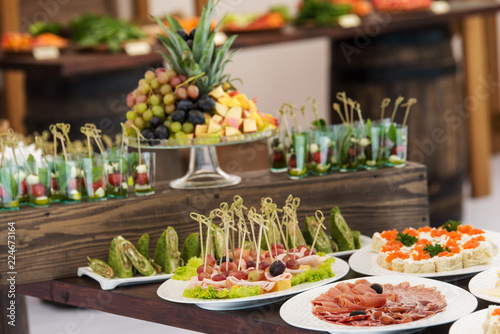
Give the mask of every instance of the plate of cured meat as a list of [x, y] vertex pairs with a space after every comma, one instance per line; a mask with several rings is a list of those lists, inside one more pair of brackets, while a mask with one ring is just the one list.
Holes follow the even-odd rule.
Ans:
[[230, 299], [211, 299], [189, 298], [183, 296], [183, 292], [189, 286], [189, 281], [183, 281], [170, 279], [162, 284], [157, 291], [158, 296], [168, 301], [180, 303], [185, 303], [194, 304], [202, 308], [210, 310], [232, 310], [256, 307], [280, 301], [288, 298], [292, 295], [326, 284], [339, 280], [345, 276], [349, 271], [349, 266], [345, 260], [335, 258], [335, 262], [332, 266], [333, 277], [314, 282], [308, 282], [297, 285], [285, 290], [261, 294], [256, 296]]
[[[352, 255], [349, 260], [350, 267], [356, 272], [367, 275], [399, 275], [416, 276], [432, 278], [454, 278], [458, 276], [475, 274], [491, 268], [500, 267], [500, 256], [497, 245], [500, 245], [500, 233], [492, 231], [485, 231], [473, 228], [469, 225], [464, 225], [462, 235], [458, 232], [446, 232], [441, 229], [422, 228], [417, 230], [409, 228], [397, 234], [397, 239], [404, 235], [409, 238], [411, 232], [417, 235], [412, 246], [393, 246], [400, 242], [393, 240], [385, 234], [396, 233], [397, 231], [385, 231], [381, 233], [375, 233], [372, 239], [372, 244], [359, 250]], [[390, 240], [384, 240], [384, 236]]]
[[477, 305], [477, 299], [467, 291], [451, 284], [422, 277], [392, 276], [373, 276], [360, 279], [353, 279], [326, 285], [305, 292], [293, 297], [284, 303], [280, 310], [280, 314], [284, 321], [293, 326], [310, 330], [325, 331], [335, 333], [412, 333], [423, 328], [452, 322], [469, 314], [475, 310]]

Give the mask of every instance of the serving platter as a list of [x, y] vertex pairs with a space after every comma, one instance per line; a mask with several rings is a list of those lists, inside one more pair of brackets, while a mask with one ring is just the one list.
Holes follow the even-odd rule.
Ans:
[[395, 275], [414, 276], [434, 278], [454, 278], [457, 276], [461, 276], [472, 275], [488, 269], [500, 266], [500, 255], [498, 251], [498, 245], [500, 245], [500, 233], [492, 231], [485, 230], [487, 236], [496, 249], [496, 254], [490, 264], [476, 266], [450, 271], [431, 273], [406, 273], [396, 272], [383, 268], [377, 264], [377, 259], [378, 253], [372, 251], [370, 246], [367, 246], [357, 251], [350, 257], [349, 262], [350, 267], [355, 271], [361, 274], [370, 275]]
[[[454, 285], [448, 283], [420, 277], [387, 275], [383, 276], [363, 277], [372, 283], [387, 284], [385, 283], [396, 284], [404, 282], [408, 282], [413, 286], [424, 284], [427, 287], [434, 287], [444, 295], [447, 303], [446, 309], [442, 312], [428, 318], [408, 323], [376, 327], [352, 327], [334, 324], [321, 320], [312, 314], [312, 300], [330, 289], [334, 284], [325, 285], [305, 292], [293, 297], [284, 303], [280, 310], [280, 315], [284, 321], [293, 326], [309, 330], [325, 331], [333, 333], [368, 333], [372, 334], [393, 333], [410, 333], [418, 331], [424, 328], [452, 322], [465, 316], [474, 311], [477, 306], [477, 299], [471, 294], [465, 290]], [[360, 278], [357, 278], [344, 281], [346, 282], [353, 283]]]
[[102, 276], [93, 272], [90, 267], [79, 267], [77, 271], [78, 277], [87, 276], [97, 281], [100, 285], [102, 290], [111, 290], [119, 286], [133, 285], [165, 281], [166, 280], [173, 276], [173, 274], [156, 274], [149, 276], [140, 276], [140, 275], [129, 278], [119, 278], [115, 277], [110, 279]]
[[[351, 255], [358, 250], [350, 250], [348, 251], [343, 251], [330, 253], [326, 254], [329, 256], [342, 257], [342, 258], [347, 257]], [[371, 237], [365, 236], [366, 235], [361, 235], [360, 238], [360, 242], [361, 248], [365, 247], [370, 245], [372, 240]]]
[[477, 311], [457, 320], [450, 328], [449, 334], [466, 334], [479, 333], [483, 333], [482, 325], [487, 315], [488, 309], [483, 309], [478, 311]]
[[[469, 282], [469, 290], [472, 294], [478, 298], [498, 304], [500, 304], [500, 294], [497, 296], [490, 295], [483, 292], [480, 290], [489, 289], [494, 289], [496, 284], [499, 280], [498, 271], [500, 271], [500, 267], [496, 267], [484, 271], [474, 276]], [[500, 292], [500, 289], [497, 290]]]
[[190, 281], [169, 280], [165, 282], [158, 288], [157, 293], [159, 297], [168, 301], [180, 303], [194, 304], [204, 309], [211, 310], [231, 310], [242, 309], [260, 306], [280, 301], [288, 298], [292, 295], [326, 284], [339, 280], [349, 272], [349, 266], [346, 261], [335, 257], [335, 262], [332, 266], [332, 270], [335, 276], [321, 281], [309, 283], [303, 283], [286, 290], [263, 294], [256, 296], [240, 298], [211, 300], [184, 297], [183, 293]]

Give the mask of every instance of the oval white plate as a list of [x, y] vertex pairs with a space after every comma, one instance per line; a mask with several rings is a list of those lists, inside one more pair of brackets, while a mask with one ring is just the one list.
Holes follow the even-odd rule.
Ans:
[[479, 334], [483, 333], [482, 325], [486, 318], [488, 309], [483, 309], [478, 311], [477, 311], [466, 316], [458, 320], [450, 327], [449, 334], [473, 334], [477, 333]]
[[230, 299], [209, 300], [194, 298], [187, 298], [182, 295], [189, 282], [187, 281], [169, 280], [165, 282], [158, 288], [157, 292], [158, 296], [165, 300], [173, 302], [195, 304], [202, 308], [210, 310], [234, 310], [260, 306], [272, 303], [286, 299], [295, 294], [329, 283], [339, 280], [349, 272], [349, 266], [346, 261], [336, 258], [335, 262], [332, 266], [332, 270], [336, 276], [324, 280], [312, 283], [305, 283], [294, 286], [290, 289], [249, 297]]
[[[351, 255], [358, 250], [350, 250], [348, 251], [343, 251], [326, 254], [329, 256], [342, 257], [346, 257]], [[365, 236], [366, 235], [361, 235], [360, 238], [360, 244], [361, 248], [371, 245], [372, 240], [371, 237]]]
[[[496, 284], [499, 280], [497, 273], [500, 269], [499, 267], [496, 267], [482, 272], [473, 277], [470, 281], [468, 286], [471, 293], [477, 297], [482, 299], [488, 301], [495, 303], [500, 304], [500, 297], [490, 295], [480, 292], [481, 289], [494, 289]], [[500, 287], [498, 290], [500, 291]]]
[[[372, 251], [370, 247], [368, 246], [357, 251], [350, 257], [349, 262], [351, 269], [359, 273], [367, 275], [397, 275], [414, 276], [434, 278], [443, 277], [454, 277], [462, 275], [471, 275], [491, 268], [500, 266], [500, 252], [497, 253], [490, 264], [476, 266], [450, 271], [431, 273], [419, 273], [415, 274], [411, 273], [404, 273], [396, 272], [382, 268], [377, 263], [377, 259], [378, 253]], [[500, 233], [491, 231], [485, 231], [487, 236], [494, 246], [500, 245]]]
[[[332, 324], [321, 320], [313, 315], [311, 301], [322, 293], [328, 291], [334, 284], [329, 284], [300, 294], [285, 302], [280, 309], [280, 315], [284, 321], [293, 326], [311, 330], [326, 331], [334, 333], [375, 333], [379, 334], [386, 333], [410, 333], [426, 327], [439, 325], [451, 322], [465, 316], [474, 311], [477, 305], [477, 299], [467, 291], [451, 284], [443, 282], [420, 277], [398, 276], [390, 276], [362, 277], [373, 283], [386, 284], [384, 283], [397, 284], [404, 282], [408, 282], [413, 286], [423, 284], [427, 287], [436, 287], [445, 297], [447, 304], [446, 310], [428, 318], [409, 323], [376, 327], [352, 327]], [[344, 281], [353, 283], [359, 278]]]
[[164, 281], [168, 279], [174, 275], [172, 274], [167, 274], [163, 273], [159, 274], [155, 274], [150, 276], [140, 276], [140, 275], [129, 278], [119, 278], [115, 277], [110, 279], [97, 274], [92, 271], [90, 267], [79, 267], [76, 275], [80, 277], [84, 275], [88, 276], [99, 282], [102, 290], [110, 290], [120, 286], [150, 283]]

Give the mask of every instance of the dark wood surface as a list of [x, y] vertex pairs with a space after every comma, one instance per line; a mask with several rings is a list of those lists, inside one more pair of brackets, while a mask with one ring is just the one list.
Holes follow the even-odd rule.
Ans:
[[[358, 27], [346, 29], [335, 27], [315, 27], [307, 28], [287, 27], [276, 32], [248, 33], [241, 34], [234, 43], [234, 47], [248, 47], [295, 41], [313, 38], [326, 37], [340, 40], [352, 38], [358, 39], [363, 42], [362, 38], [367, 37], [369, 38], [382, 33], [415, 29], [438, 24], [476, 14], [492, 14], [500, 9], [500, 3], [493, 1], [467, 1], [451, 3], [451, 10], [447, 13], [437, 15], [430, 11], [425, 11], [410, 13], [374, 13], [364, 18], [362, 24]], [[124, 54], [115, 55], [103, 53], [78, 53], [70, 51], [61, 55], [60, 59], [40, 61], [35, 60], [31, 55], [5, 54], [0, 56], [0, 68], [17, 69], [28, 71], [36, 70], [46, 75], [53, 75], [67, 78], [82, 75], [143, 66], [156, 63], [162, 59], [156, 52], [147, 55], [131, 57]]]
[[[424, 226], [429, 224], [426, 173], [424, 165], [410, 163], [406, 167], [398, 169], [384, 169], [351, 173], [337, 173], [321, 177], [311, 177], [297, 181], [289, 180], [285, 174], [273, 174], [266, 170], [240, 173], [243, 180], [240, 185], [226, 188], [190, 191], [171, 190], [166, 182], [156, 184], [156, 195], [148, 197], [136, 197], [132, 195], [126, 199], [68, 205], [54, 204], [44, 209], [21, 207], [19, 212], [2, 213], [3, 222], [14, 221], [16, 228], [16, 266], [18, 283], [74, 276], [78, 267], [86, 265], [86, 257], [107, 259], [109, 244], [113, 237], [121, 235], [135, 243], [143, 233], [149, 233], [153, 250], [159, 235], [170, 225], [176, 229], [181, 245], [187, 235], [198, 230], [198, 224], [188, 216], [192, 211], [207, 215], [222, 202], [231, 202], [236, 194], [242, 196], [247, 207], [260, 207], [261, 198], [270, 197], [281, 206], [290, 193], [302, 200], [298, 212], [300, 222], [319, 209], [328, 217], [331, 208], [338, 205], [352, 229], [359, 230], [366, 235], [371, 235], [375, 232], [387, 229]], [[7, 238], [0, 238], [0, 250], [7, 250]], [[4, 275], [8, 270], [5, 260], [0, 266], [0, 274]]]
[[[164, 300], [157, 296], [156, 292], [161, 283], [123, 287], [108, 291], [101, 290], [98, 284], [90, 278], [84, 277], [73, 277], [59, 280], [19, 285], [18, 292], [24, 294], [59, 303], [97, 310], [171, 326], [208, 333], [282, 333], [293, 334], [318, 332], [305, 330], [288, 325], [280, 317], [279, 310], [284, 301], [250, 309], [227, 311], [215, 311], [205, 310], [193, 305], [172, 303]], [[440, 334], [447, 333], [451, 324], [437, 326], [427, 328], [418, 333], [427, 334]], [[455, 278], [451, 283], [466, 289], [470, 278]], [[361, 276], [351, 270], [344, 280]], [[478, 309], [486, 308], [489, 303], [479, 300]]]

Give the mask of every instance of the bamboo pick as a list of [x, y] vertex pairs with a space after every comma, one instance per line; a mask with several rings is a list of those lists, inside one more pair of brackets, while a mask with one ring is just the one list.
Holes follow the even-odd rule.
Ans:
[[290, 113], [294, 122], [294, 125], [297, 132], [300, 132], [299, 129], [297, 118], [295, 112], [297, 108], [292, 104], [290, 103], [288, 104], [287, 104]]
[[213, 230], [211, 218], [205, 218], [207, 219], [202, 221], [206, 226], [207, 224], [207, 231], [205, 255], [204, 261], [204, 270], [206, 273], [206, 268], [207, 264], [210, 240], [210, 231]]
[[347, 104], [349, 105], [350, 111], [350, 116], [351, 126], [355, 125], [354, 124], [354, 102], [351, 98], [347, 98]]
[[255, 209], [256, 208], [252, 207], [248, 210], [247, 217], [248, 219], [250, 224], [251, 230], [252, 238], [254, 249], [254, 253], [258, 252], [257, 251], [257, 244], [255, 236], [254, 223], [252, 219], [249, 218], [255, 213]]
[[[268, 248], [271, 260], [271, 262], [274, 262], [273, 257], [272, 251], [269, 241], [268, 235], [266, 229], [269, 229], [265, 226], [266, 227], [263, 232], [264, 233], [264, 237]], [[263, 221], [264, 225], [266, 221]]]
[[57, 132], [57, 128], [55, 124], [53, 124], [49, 126], [50, 132], [52, 133], [54, 140], [54, 144], [53, 142], [54, 147], [53, 154], [55, 158], [57, 155], [57, 138], [56, 134]]
[[69, 137], [69, 133], [71, 128], [71, 125], [70, 124], [62, 123], [56, 123], [56, 125], [61, 131], [66, 140], [68, 147], [73, 155], [76, 157], [76, 153], [72, 145], [71, 141]]
[[336, 97], [339, 101], [343, 102], [344, 106], [345, 118], [348, 124], [350, 123], [349, 115], [347, 105], [346, 93], [344, 92], [338, 92], [336, 93]]
[[291, 142], [292, 138], [291, 133], [290, 131], [288, 122], [287, 117], [285, 114], [284, 108], [285, 104], [280, 108], [280, 111], [279, 111], [282, 116], [283, 119], [285, 123], [285, 127], [287, 134], [288, 137]]
[[333, 108], [338, 114], [343, 124], [347, 124], [345, 119], [340, 109], [340, 105], [337, 103], [333, 103], [332, 108], [333, 106]]
[[123, 153], [124, 145], [124, 141], [123, 139], [125, 135], [126, 131], [126, 129], [124, 123], [120, 123], [120, 124], [122, 128], [122, 134], [120, 146], [120, 157]]
[[395, 116], [398, 108], [401, 103], [403, 102], [404, 98], [405, 97], [400, 96], [396, 99], [395, 104], [395, 105], [392, 116], [391, 117], [391, 123], [395, 122], [394, 121]]
[[317, 238], [319, 234], [320, 229], [322, 228], [326, 230], [326, 228], [323, 224], [323, 222], [325, 218], [323, 214], [320, 210], [317, 210], [315, 213], [316, 223], [317, 221], [318, 226], [313, 242], [311, 246], [311, 254], [314, 249], [314, 246], [317, 240]]
[[93, 165], [92, 158], [91, 145], [90, 140], [91, 132], [92, 130], [84, 126], [82, 126], [80, 130], [87, 138], [87, 145], [88, 155], [90, 163], [90, 167], [91, 169], [93, 168], [92, 165]]
[[43, 145], [44, 145], [42, 137], [38, 136], [35, 136], [35, 141], [37, 145], [38, 147], [39, 145], [43, 158], [44, 156], [44, 160], [48, 163], [48, 162], [47, 158], [45, 154]]
[[381, 120], [380, 118], [381, 123], [382, 123], [384, 116], [385, 112], [385, 108], [390, 104], [391, 100], [390, 98], [385, 98], [382, 100], [381, 107]]
[[[202, 226], [201, 215], [197, 213], [191, 211], [190, 216], [193, 220], [198, 221], [200, 234], [199, 234], [201, 250], [201, 257], [204, 262], [206, 262], [206, 259], [204, 259], [204, 254], [203, 239]], [[206, 265], [205, 268], [203, 269], [206, 269]]]
[[366, 136], [366, 132], [364, 123], [364, 119], [363, 119], [360, 107], [360, 104], [358, 102], [354, 102], [354, 106], [357, 111], [361, 126], [362, 127], [363, 135]]
[[140, 164], [142, 164], [141, 157], [141, 148], [140, 139], [146, 140], [145, 139], [145, 137], [141, 134], [139, 129], [133, 124], [132, 125], [133, 129], [136, 131], [138, 147], [139, 163]]
[[403, 130], [405, 128], [407, 120], [411, 106], [417, 103], [417, 99], [415, 98], [410, 98], [406, 104], [402, 105], [402, 107], [406, 107], [407, 108], [405, 114], [405, 115], [402, 126]]
[[240, 256], [237, 269], [239, 272], [241, 268], [241, 266], [242, 261], [244, 246], [246, 234], [249, 232], [245, 230], [242, 231], [243, 237], [241, 242], [240, 255]]
[[61, 142], [61, 144], [66, 164], [68, 161], [66, 149], [64, 143], [65, 139], [63, 135], [61, 133], [57, 132], [55, 132], [55, 133], [57, 137]]

